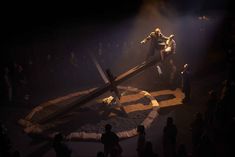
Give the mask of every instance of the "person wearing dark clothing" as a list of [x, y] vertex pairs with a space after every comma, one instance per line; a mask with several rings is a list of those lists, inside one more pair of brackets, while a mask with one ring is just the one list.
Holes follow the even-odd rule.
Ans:
[[212, 90], [212, 91], [209, 92], [209, 99], [207, 103], [207, 107], [205, 115], [205, 119], [207, 123], [208, 124], [212, 124], [215, 117], [214, 117], [216, 110], [218, 98], [217, 99], [217, 94], [216, 92]]
[[17, 150], [13, 152], [12, 157], [20, 157], [21, 156], [19, 150], [18, 152]]
[[136, 148], [138, 155], [138, 157], [143, 157], [143, 154], [145, 146], [145, 127], [143, 125], [139, 125], [137, 128], [138, 137], [137, 144], [137, 150]]
[[103, 152], [101, 151], [99, 151], [96, 156], [97, 157], [105, 157]]
[[110, 157], [123, 157], [121, 155], [120, 146], [118, 145], [116, 146], [112, 149], [110, 153]]
[[55, 135], [53, 142], [53, 147], [56, 153], [56, 157], [70, 157], [71, 155], [71, 151], [67, 146], [66, 144], [62, 142], [63, 140], [63, 135], [60, 133], [59, 133]]
[[173, 123], [173, 119], [172, 117], [168, 117], [167, 120], [167, 124], [164, 128], [163, 133], [163, 146], [164, 156], [167, 157], [171, 157], [175, 156], [176, 152], [176, 143], [177, 129], [175, 125]]
[[179, 148], [178, 149], [176, 157], [188, 157], [188, 153], [187, 152], [184, 144], [180, 144]]
[[204, 134], [201, 139], [201, 141], [199, 147], [197, 156], [202, 157], [212, 157], [216, 155], [215, 153], [215, 149], [214, 144], [210, 138], [209, 135], [205, 134]]
[[152, 143], [149, 141], [147, 141], [145, 147], [144, 151], [144, 155], [142, 156], [147, 157], [158, 157], [158, 154], [157, 154], [153, 152]]
[[1, 93], [3, 97], [2, 99], [4, 103], [8, 104], [12, 102], [12, 82], [10, 76], [10, 72], [8, 67], [5, 67], [4, 69], [4, 73], [2, 77], [1, 75], [1, 88], [0, 90], [2, 90], [2, 93]]
[[8, 136], [8, 132], [5, 126], [0, 122], [0, 156], [3, 157], [1, 156], [5, 157], [10, 156], [11, 152], [12, 145], [11, 144], [10, 138]]
[[101, 141], [104, 145], [104, 153], [105, 157], [108, 157], [109, 155], [116, 156], [113, 154], [117, 153], [116, 154], [120, 155], [122, 151], [122, 150], [119, 144], [119, 138], [115, 133], [111, 131], [112, 127], [110, 124], [106, 124], [105, 127], [105, 133], [103, 133], [101, 137]]
[[202, 117], [202, 114], [201, 113], [197, 113], [195, 119], [191, 124], [192, 137], [193, 151], [196, 151], [200, 143], [200, 140], [204, 130], [204, 125], [205, 127], [204, 121]]
[[190, 65], [186, 64], [185, 63], [183, 71], [181, 72], [182, 80], [182, 90], [184, 93], [185, 94], [185, 98], [184, 98], [183, 102], [186, 103], [190, 101], [191, 87], [191, 75], [189, 70], [189, 66]]
[[24, 102], [24, 96], [28, 94], [27, 91], [28, 93], [27, 85], [27, 81], [25, 76], [23, 67], [20, 64], [14, 63], [14, 66], [12, 70], [12, 93], [13, 101], [19, 103], [20, 101], [20, 103]]

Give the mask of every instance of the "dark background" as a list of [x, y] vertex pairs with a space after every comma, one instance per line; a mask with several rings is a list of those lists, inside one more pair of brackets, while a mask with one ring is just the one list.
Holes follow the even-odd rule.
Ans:
[[[118, 40], [126, 36], [121, 34], [120, 37], [116, 37], [120, 34], [113, 32], [114, 35], [109, 35], [112, 34], [112, 28], [119, 24], [123, 20], [131, 18], [135, 16], [143, 5], [147, 3], [155, 5], [156, 9], [162, 9], [159, 7], [163, 4], [168, 8], [174, 9], [177, 14], [175, 17], [183, 17], [188, 15], [201, 16], [216, 12], [218, 15], [221, 11], [224, 16], [223, 21], [217, 29], [212, 39], [207, 46], [208, 56], [213, 56], [214, 50], [219, 51], [219, 56], [217, 52], [217, 65], [210, 62], [201, 65], [201, 74], [207, 74], [209, 67], [216, 71], [220, 70], [223, 71], [227, 61], [234, 55], [233, 47], [234, 45], [234, 21], [233, 10], [231, 1], [213, 0], [209, 0], [205, 1], [201, 0], [161, 0], [157, 1], [151, 0], [131, 0], [95, 1], [90, 0], [86, 1], [77, 1], [76, 3], [62, 2], [9, 2], [2, 5], [1, 14], [1, 36], [2, 40], [1, 45], [1, 68], [8, 66], [12, 66], [14, 62], [21, 64], [24, 68], [25, 74], [30, 82], [33, 92], [36, 88], [40, 94], [45, 90], [48, 89], [48, 84], [54, 83], [58, 89], [78, 89], [83, 84], [85, 88], [93, 82], [103, 84], [103, 82], [99, 76], [97, 70], [91, 61], [87, 52], [97, 48], [97, 44], [100, 39], [107, 41]], [[76, 56], [79, 61], [79, 68], [73, 78], [72, 73], [69, 68], [66, 60], [69, 56], [71, 51], [76, 51]], [[106, 57], [106, 67], [110, 67], [114, 65], [112, 60], [120, 54], [113, 52], [115, 49], [110, 50], [113, 54], [111, 58]], [[55, 56], [59, 56], [65, 59], [59, 59], [54, 63], [44, 63], [48, 54]], [[57, 65], [59, 65], [53, 79], [51, 75], [44, 71], [49, 71], [48, 67], [56, 68]], [[28, 63], [29, 59], [33, 59], [35, 68], [29, 69]], [[123, 32], [131, 28], [127, 22], [126, 27], [122, 27]], [[130, 67], [120, 66], [125, 70], [136, 64], [134, 61]], [[195, 47], [190, 47], [190, 52]], [[119, 63], [125, 65], [124, 61]], [[47, 86], [42, 90], [42, 86]], [[191, 57], [192, 61], [195, 58]]]
[[59, 26], [63, 24], [72, 24], [73, 20], [77, 20], [82, 22], [92, 20], [108, 20], [113, 21], [117, 20], [121, 18], [126, 18], [131, 15], [136, 13], [142, 4], [146, 3], [161, 2], [176, 9], [180, 14], [186, 14], [192, 11], [192, 7], [194, 13], [202, 14], [210, 11], [217, 10], [225, 10], [228, 14], [232, 14], [232, 2], [228, 0], [209, 0], [205, 1], [201, 0], [180, 0], [176, 1], [172, 0], [127, 0], [129, 1], [120, 0], [108, 1], [104, 0], [96, 1], [90, 0], [85, 1], [78, 1], [73, 3], [65, 2], [47, 3], [43, 2], [35, 3], [25, 2], [7, 3], [2, 5], [1, 15], [2, 17], [2, 25], [6, 30], [2, 32], [11, 31], [22, 33], [31, 29], [38, 29], [43, 26], [52, 27]]

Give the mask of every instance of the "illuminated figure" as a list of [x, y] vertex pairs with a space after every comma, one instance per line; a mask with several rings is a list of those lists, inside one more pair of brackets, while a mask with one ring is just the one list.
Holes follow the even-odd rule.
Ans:
[[183, 68], [183, 71], [181, 72], [182, 80], [182, 91], [184, 92], [185, 96], [184, 100], [182, 101], [185, 103], [189, 102], [190, 101], [191, 87], [191, 80], [190, 82], [191, 78], [190, 80], [191, 73], [190, 75], [189, 65], [187, 64], [185, 64]]
[[161, 59], [163, 61], [165, 57], [169, 55], [170, 54], [175, 54], [176, 52], [176, 42], [174, 40], [174, 35], [172, 35], [174, 34], [170, 35], [168, 39], [166, 41], [164, 49], [160, 51]]
[[155, 50], [160, 51], [165, 47], [165, 43], [168, 39], [168, 37], [167, 37], [162, 34], [160, 29], [158, 28], [156, 28], [155, 31], [150, 33], [150, 35], [149, 35], [139, 43], [144, 44], [148, 41], [151, 40], [150, 50], [148, 56], [149, 57], [154, 55]]

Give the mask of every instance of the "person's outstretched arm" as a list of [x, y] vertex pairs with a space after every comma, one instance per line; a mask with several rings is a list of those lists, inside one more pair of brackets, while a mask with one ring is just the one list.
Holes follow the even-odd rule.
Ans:
[[161, 33], [160, 36], [162, 39], [167, 40], [170, 38], [166, 36]]
[[151, 32], [147, 37], [140, 42], [142, 44], [144, 44], [152, 38], [154, 34], [154, 32]]

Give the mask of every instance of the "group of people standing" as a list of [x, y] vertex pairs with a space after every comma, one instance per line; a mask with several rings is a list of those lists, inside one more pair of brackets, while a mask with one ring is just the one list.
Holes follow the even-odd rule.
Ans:
[[[106, 124], [105, 127], [105, 133], [103, 133], [101, 138], [101, 142], [104, 146], [104, 153], [98, 152], [97, 156], [102, 157], [121, 157], [123, 152], [122, 148], [119, 143], [119, 138], [115, 133], [111, 131], [112, 127], [110, 124]], [[153, 152], [152, 144], [151, 142], [146, 140], [145, 135], [145, 128], [143, 125], [139, 125], [137, 128], [138, 137], [137, 141], [137, 145], [136, 149], [138, 157], [158, 157], [158, 155], [157, 154]], [[103, 154], [103, 156], [100, 155]]]
[[[115, 133], [111, 131], [112, 127], [110, 124], [106, 124], [105, 127], [105, 133], [102, 134], [101, 141], [104, 145], [104, 148], [103, 157], [121, 157], [123, 151], [119, 143], [119, 138]], [[176, 144], [177, 128], [173, 122], [173, 118], [168, 116], [166, 125], [163, 130], [163, 152], [165, 157], [172, 157], [176, 155]], [[137, 128], [138, 137], [137, 138], [137, 144], [136, 148], [137, 154], [138, 157], [156, 157], [160, 156], [158, 154], [154, 152], [152, 142], [146, 139], [146, 136], [145, 129], [144, 125], [138, 125]]]
[[1, 67], [0, 86], [0, 95], [2, 102], [3, 105], [11, 104], [16, 103], [22, 103], [28, 100], [29, 96], [28, 92], [28, 85], [27, 87], [28, 82], [24, 74], [24, 70], [22, 66], [20, 64], [14, 63], [14, 64], [10, 66], [6, 66], [2, 68]]

